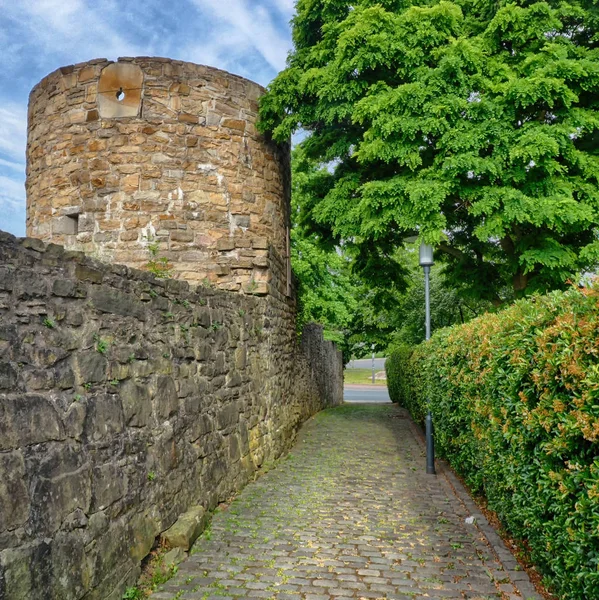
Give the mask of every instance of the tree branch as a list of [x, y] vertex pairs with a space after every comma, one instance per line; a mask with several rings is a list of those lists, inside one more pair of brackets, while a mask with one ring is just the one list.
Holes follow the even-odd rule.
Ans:
[[465, 253], [458, 249], [451, 246], [444, 242], [442, 242], [437, 246], [439, 250], [457, 258], [464, 259], [468, 257]]

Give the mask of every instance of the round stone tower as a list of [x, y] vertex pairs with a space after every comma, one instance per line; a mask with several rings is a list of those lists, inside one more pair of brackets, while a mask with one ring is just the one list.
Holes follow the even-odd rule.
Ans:
[[195, 283], [207, 280], [225, 289], [264, 293], [275, 288], [288, 291], [289, 177], [289, 148], [267, 140], [256, 131], [258, 100], [264, 88], [247, 80], [210, 67], [158, 58], [120, 58], [117, 63], [101, 59], [58, 69], [40, 82], [30, 93], [27, 159], [27, 234], [96, 256], [102, 260], [143, 268], [167, 268], [175, 276]]

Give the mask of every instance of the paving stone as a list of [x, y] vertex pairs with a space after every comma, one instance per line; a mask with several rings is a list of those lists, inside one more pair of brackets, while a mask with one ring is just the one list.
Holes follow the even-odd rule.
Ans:
[[[280, 600], [329, 600], [339, 598], [403, 600], [421, 597], [463, 599], [522, 598], [514, 580], [530, 585], [524, 572], [513, 573], [502, 563], [477, 524], [485, 521], [481, 514], [473, 525], [463, 523], [471, 511], [454, 491], [455, 482], [445, 477], [427, 475], [421, 442], [416, 437], [414, 426], [399, 407], [384, 405], [351, 405], [321, 412], [305, 426], [293, 451], [274, 468], [247, 487], [227, 508], [216, 512], [208, 532], [201, 536], [169, 585], [168, 592], [186, 590], [184, 598], [266, 598]], [[195, 575], [193, 597], [183, 581]]]

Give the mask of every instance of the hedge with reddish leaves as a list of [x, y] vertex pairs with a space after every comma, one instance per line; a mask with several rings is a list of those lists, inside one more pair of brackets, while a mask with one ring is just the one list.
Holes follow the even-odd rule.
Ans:
[[485, 315], [466, 324], [440, 331], [411, 352], [396, 352], [389, 358], [391, 398], [406, 407], [419, 422], [426, 412], [428, 397], [434, 420], [437, 451], [461, 474], [474, 492], [484, 494], [509, 533], [528, 542], [534, 560], [561, 598], [584, 600], [599, 598], [599, 295], [591, 290], [573, 290], [520, 301], [500, 313]]

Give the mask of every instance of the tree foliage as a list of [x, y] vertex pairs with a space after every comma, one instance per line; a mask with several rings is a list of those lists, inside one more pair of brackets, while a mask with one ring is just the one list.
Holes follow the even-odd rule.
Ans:
[[[394, 318], [395, 328], [389, 335], [388, 344], [392, 347], [413, 346], [425, 341], [425, 297], [424, 278], [422, 270], [416, 263], [416, 247], [412, 251], [414, 262], [410, 274], [409, 286], [404, 294], [402, 294], [394, 311]], [[488, 302], [464, 297], [459, 288], [454, 288], [447, 284], [441, 271], [437, 266], [432, 268], [430, 280], [430, 297], [431, 327], [432, 333], [442, 328], [465, 323], [486, 312], [493, 310], [493, 306]]]
[[[306, 215], [302, 208], [318, 195], [330, 177], [330, 172], [307, 157], [301, 145], [292, 153], [292, 212], [291, 253], [293, 270], [297, 278], [299, 303], [298, 324], [300, 330], [304, 323], [312, 321], [323, 324], [325, 337], [336, 342], [342, 348], [346, 360], [370, 352], [373, 344], [376, 350], [385, 350], [389, 345], [417, 344], [424, 340], [424, 282], [422, 269], [418, 265], [417, 248], [413, 246], [395, 249], [390, 261], [400, 273], [401, 286], [387, 281], [382, 277], [366, 279], [357, 272], [355, 250], [351, 243], [336, 247], [324, 244], [322, 236], [305, 225], [301, 218]], [[435, 266], [431, 275], [431, 319], [433, 329], [465, 322], [490, 307], [484, 303], [462, 299], [458, 291], [445, 285], [443, 276]]]
[[367, 277], [401, 283], [402, 274], [390, 261], [406, 236], [415, 234], [442, 249], [448, 277], [476, 297], [501, 302], [512, 295], [562, 286], [573, 273], [596, 266], [599, 256], [598, 226], [599, 120], [597, 115], [599, 80], [599, 45], [597, 11], [591, 2], [573, 0], [558, 2], [467, 0], [443, 1], [375, 0], [298, 0], [293, 26], [294, 49], [285, 68], [270, 85], [261, 103], [261, 128], [282, 141], [300, 127], [310, 133], [302, 144], [307, 156], [330, 167], [322, 176], [317, 191], [302, 207], [302, 222], [324, 240], [355, 246], [356, 267]]
[[[330, 175], [328, 171], [306, 158], [305, 152], [299, 147], [292, 153], [292, 212], [291, 253], [292, 267], [298, 283], [298, 297], [299, 301], [298, 326], [300, 330], [305, 323], [312, 321], [323, 325], [325, 338], [336, 342], [343, 351], [346, 362], [354, 354], [359, 353], [366, 344], [369, 349], [373, 342], [381, 349], [388, 345], [388, 327], [384, 327], [385, 315], [379, 311], [385, 303], [377, 300], [381, 294], [363, 281], [354, 273], [352, 256], [341, 246], [337, 247], [324, 243], [320, 234], [303, 225], [301, 218], [303, 214], [301, 207], [310, 201]], [[387, 306], [393, 303], [388, 300], [394, 292], [392, 288], [384, 291]]]

